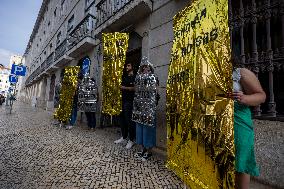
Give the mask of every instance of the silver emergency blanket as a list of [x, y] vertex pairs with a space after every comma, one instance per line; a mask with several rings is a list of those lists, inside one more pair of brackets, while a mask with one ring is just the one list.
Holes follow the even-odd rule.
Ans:
[[79, 111], [88, 112], [96, 112], [97, 94], [97, 87], [95, 81], [91, 80], [89, 74], [86, 74], [83, 79], [80, 85], [79, 84], [78, 95], [78, 109]]
[[153, 65], [148, 61], [147, 57], [143, 57], [137, 74], [135, 80], [135, 95], [133, 105], [132, 121], [143, 124], [149, 126], [155, 126], [155, 122], [157, 97], [157, 86], [158, 82], [157, 78], [154, 74], [154, 72]]

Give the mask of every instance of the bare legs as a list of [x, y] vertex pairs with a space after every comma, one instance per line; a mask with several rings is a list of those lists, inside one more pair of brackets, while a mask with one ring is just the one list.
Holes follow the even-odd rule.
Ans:
[[242, 173], [236, 173], [235, 178], [236, 178], [236, 182], [235, 189], [249, 189], [250, 179], [250, 175]]

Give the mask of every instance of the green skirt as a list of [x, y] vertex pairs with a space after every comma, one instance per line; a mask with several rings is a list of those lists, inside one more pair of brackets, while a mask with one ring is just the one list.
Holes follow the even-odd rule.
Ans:
[[234, 105], [234, 128], [235, 150], [235, 164], [236, 172], [250, 174], [248, 175], [254, 176], [258, 176], [259, 174], [259, 169], [256, 163], [254, 149], [254, 131], [253, 124], [251, 116], [251, 112], [248, 106], [239, 104], [240, 103], [235, 102]]

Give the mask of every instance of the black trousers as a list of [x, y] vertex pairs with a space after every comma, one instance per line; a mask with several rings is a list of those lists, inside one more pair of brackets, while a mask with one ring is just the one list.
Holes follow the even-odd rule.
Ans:
[[128, 139], [134, 142], [135, 141], [136, 133], [136, 128], [134, 122], [133, 123], [132, 118], [133, 102], [131, 101], [125, 101], [127, 102], [122, 102], [122, 121], [121, 128], [122, 136], [125, 140], [128, 136], [130, 138]]
[[95, 128], [96, 126], [96, 116], [95, 112], [85, 112], [87, 119], [87, 123], [89, 128]]

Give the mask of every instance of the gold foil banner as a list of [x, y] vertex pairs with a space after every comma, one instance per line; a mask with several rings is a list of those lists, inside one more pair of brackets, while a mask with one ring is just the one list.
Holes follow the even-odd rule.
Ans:
[[168, 145], [168, 159], [167, 166], [172, 170], [191, 188], [210, 188], [214, 189], [219, 188], [233, 188], [234, 184], [234, 147], [233, 124], [233, 101], [229, 99], [225, 98], [227, 93], [232, 91], [232, 72], [230, 44], [228, 21], [228, 0], [195, 0], [192, 5], [186, 8], [174, 17], [174, 38], [172, 50], [172, 54], [167, 83], [167, 97], [166, 101], [167, 113]]
[[79, 66], [69, 66], [65, 68], [65, 70], [64, 77], [62, 83], [62, 87], [60, 92], [60, 96], [59, 107], [56, 111], [54, 116], [60, 121], [64, 122], [66, 123], [70, 118], [73, 106], [73, 102], [75, 93], [77, 89], [77, 83], [78, 75], [80, 68]]
[[103, 56], [104, 60], [103, 67], [102, 88], [103, 86], [103, 103], [102, 112], [111, 115], [119, 115], [122, 110], [122, 105], [121, 88], [120, 90], [121, 85], [123, 70], [126, 58], [126, 51], [127, 53], [129, 35], [126, 33], [120, 33], [117, 32], [113, 33], [102, 33], [103, 43]]

